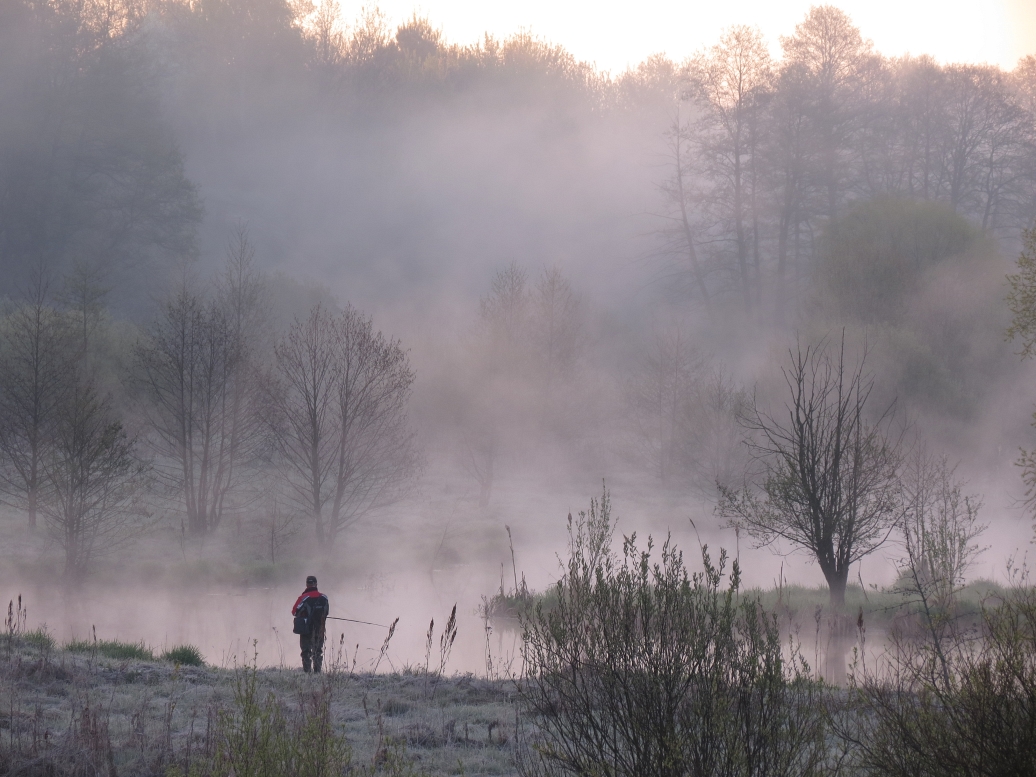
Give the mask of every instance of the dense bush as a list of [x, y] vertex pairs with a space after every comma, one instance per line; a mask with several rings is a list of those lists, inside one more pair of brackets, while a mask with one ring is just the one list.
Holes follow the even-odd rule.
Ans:
[[933, 619], [925, 636], [892, 634], [893, 645], [886, 660], [871, 668], [857, 667], [846, 706], [834, 718], [836, 730], [849, 746], [856, 773], [892, 777], [922, 774], [937, 777], [956, 775], [1032, 775], [1036, 764], [1036, 590], [1017, 587], [983, 609], [982, 626], [976, 630], [961, 629], [953, 622]]
[[683, 775], [805, 775], [819, 772], [826, 755], [821, 687], [808, 676], [808, 668], [795, 651], [784, 654], [776, 621], [753, 599], [739, 598], [739, 570], [734, 563], [726, 589], [720, 589], [726, 558], [723, 552], [715, 565], [703, 547], [703, 571], [689, 576], [680, 552], [667, 539], [658, 561], [653, 561], [651, 539], [645, 552], [638, 548], [635, 535], [624, 539], [621, 558], [611, 551], [612, 526], [607, 492], [570, 526], [570, 554], [564, 576], [555, 586], [556, 605], [549, 611], [540, 606], [523, 618], [525, 674], [520, 693], [519, 767], [523, 774], [596, 774], [665, 777]]
[[866, 323], [884, 322], [897, 319], [902, 315], [905, 302], [919, 287], [924, 273], [943, 260], [965, 253], [979, 241], [980, 233], [964, 218], [947, 205], [893, 197], [879, 197], [854, 206], [824, 234], [817, 270], [818, 289], [832, 308]]

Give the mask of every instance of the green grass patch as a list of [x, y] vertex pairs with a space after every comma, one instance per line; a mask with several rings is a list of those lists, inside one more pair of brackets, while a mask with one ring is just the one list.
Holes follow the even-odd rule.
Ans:
[[196, 647], [192, 645], [179, 645], [163, 652], [160, 657], [162, 660], [185, 666], [190, 666], [203, 667], [205, 664], [201, 651]]
[[25, 633], [21, 635], [21, 639], [29, 645], [41, 650], [52, 650], [55, 646], [55, 640], [43, 626], [36, 629]]
[[[906, 594], [901, 586], [894, 585], [884, 589], [864, 588], [854, 583], [846, 587], [844, 612], [854, 615], [862, 611], [866, 623], [887, 626], [898, 616], [909, 616], [921, 613], [921, 606], [917, 597]], [[797, 585], [769, 588], [741, 589], [740, 597], [758, 599], [766, 611], [777, 613], [783, 619], [801, 620], [815, 617], [818, 609], [824, 613], [830, 612], [829, 589], [825, 586], [809, 587]], [[538, 605], [547, 613], [556, 606], [556, 591], [552, 588], [545, 593], [525, 591], [498, 592], [492, 597], [484, 598], [480, 613], [504, 628], [517, 624], [521, 617], [531, 615]], [[976, 580], [959, 589], [954, 598], [954, 617], [979, 617], [984, 606], [997, 606], [1008, 590], [1000, 584], [987, 580]]]
[[553, 586], [544, 593], [534, 592], [524, 587], [518, 591], [511, 590], [505, 593], [502, 589], [490, 597], [483, 597], [483, 601], [480, 607], [480, 614], [488, 619], [497, 621], [506, 627], [510, 621], [515, 626], [521, 617], [532, 615], [536, 607], [540, 606], [544, 612], [550, 612], [557, 605], [557, 591]]
[[142, 642], [134, 643], [129, 643], [116, 640], [92, 640], [74, 639], [63, 645], [66, 651], [74, 653], [94, 653], [109, 658], [119, 660], [140, 660], [153, 661], [155, 658], [153, 650]]

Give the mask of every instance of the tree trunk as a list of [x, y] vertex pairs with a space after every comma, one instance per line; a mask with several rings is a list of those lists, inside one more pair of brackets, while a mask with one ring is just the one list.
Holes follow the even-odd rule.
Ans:
[[833, 609], [840, 610], [844, 608], [848, 574], [848, 568], [841, 570], [836, 570], [826, 576], [829, 587], [830, 604]]
[[28, 521], [30, 531], [35, 531], [37, 524], [37, 488], [34, 486], [30, 486], [28, 493]]
[[778, 239], [778, 257], [776, 273], [776, 282], [774, 308], [776, 324], [783, 325], [785, 316], [786, 276], [788, 249], [789, 219], [786, 214], [781, 216]]

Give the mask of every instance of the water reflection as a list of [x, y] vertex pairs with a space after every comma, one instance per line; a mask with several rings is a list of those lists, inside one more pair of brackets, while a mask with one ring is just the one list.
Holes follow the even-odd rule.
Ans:
[[[23, 598], [30, 629], [44, 624], [60, 644], [74, 638], [112, 640], [146, 643], [158, 652], [184, 643], [198, 646], [209, 664], [228, 667], [256, 657], [261, 666], [301, 666], [298, 637], [292, 633], [291, 607], [304, 585], [283, 585], [217, 588], [138, 586], [125, 591], [108, 586], [89, 585], [70, 591], [57, 584], [4, 585], [5, 599]], [[388, 625], [398, 616], [399, 622], [378, 671], [424, 667], [427, 659], [433, 669], [441, 664], [439, 637], [456, 602], [458, 633], [446, 666], [447, 672], [486, 674], [488, 659], [497, 673], [516, 663], [520, 641], [517, 631], [491, 627], [488, 633], [478, 610], [483, 594], [499, 588], [498, 571], [487, 566], [471, 565], [419, 573], [322, 578], [320, 588], [330, 597], [332, 615]], [[370, 670], [376, 663], [388, 630], [382, 627], [333, 620], [328, 625], [327, 647], [344, 648], [344, 660], [358, 670]], [[431, 619], [435, 621], [431, 656], [427, 655], [427, 633]]]

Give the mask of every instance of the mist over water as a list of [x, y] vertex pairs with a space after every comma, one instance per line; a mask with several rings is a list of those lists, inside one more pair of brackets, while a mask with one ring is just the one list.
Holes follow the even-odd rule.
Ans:
[[[31, 628], [45, 623], [57, 639], [116, 639], [164, 648], [189, 642], [216, 666], [257, 659], [263, 667], [299, 664], [289, 609], [312, 572], [338, 616], [398, 626], [378, 671], [425, 666], [427, 624], [434, 618], [431, 668], [438, 667], [439, 636], [455, 603], [459, 634], [446, 671], [492, 673], [518, 666], [519, 633], [478, 615], [484, 597], [526, 585], [540, 593], [558, 579], [567, 550], [566, 522], [608, 487], [617, 520], [615, 550], [626, 535], [676, 541], [691, 572], [701, 568], [700, 545], [739, 560], [744, 588], [824, 584], [818, 565], [789, 543], [762, 547], [717, 514], [718, 485], [762, 487], [757, 449], [741, 423], [750, 404], [784, 418], [788, 386], [782, 372], [795, 345], [845, 340], [854, 358], [866, 352], [874, 412], [890, 406], [905, 446], [920, 438], [957, 468], [964, 493], [982, 497], [980, 553], [967, 576], [1003, 582], [1027, 560], [1033, 534], [1017, 452], [1032, 447], [1033, 365], [1003, 336], [1013, 319], [1004, 297], [1036, 212], [1036, 58], [1012, 70], [880, 56], [837, 8], [812, 10], [776, 58], [749, 28], [733, 29], [701, 56], [680, 64], [656, 57], [625, 73], [606, 76], [551, 43], [526, 35], [459, 48], [419, 16], [391, 30], [377, 14], [335, 21], [329, 39], [282, 2], [129, 5], [115, 22], [89, 2], [79, 11], [12, 2], [0, 9], [0, 279], [4, 369], [16, 362], [18, 313], [35, 308], [58, 344], [48, 374], [94, 391], [147, 471], [123, 505], [139, 522], [105, 541], [134, 540], [64, 576], [68, 518], [51, 507], [29, 531], [27, 494], [15, 475], [19, 444], [5, 442], [0, 597], [24, 597]], [[287, 344], [317, 313], [396, 357], [399, 456], [384, 498], [342, 521], [337, 535], [315, 521], [289, 448]], [[188, 515], [179, 453], [159, 419], [166, 396], [140, 376], [170, 325], [174, 299], [217, 334], [235, 329], [226, 398], [251, 435], [215, 517]], [[387, 629], [331, 620], [326, 644], [362, 669], [374, 667]], [[848, 582], [881, 589], [894, 583], [904, 552], [896, 534], [852, 569]], [[834, 80], [817, 63], [820, 37], [835, 29], [845, 66]], [[749, 61], [746, 94], [734, 94], [724, 67]], [[232, 325], [233, 293], [258, 289]], [[977, 129], [960, 120], [963, 105], [988, 119]], [[0, 424], [6, 436], [16, 406], [11, 389]], [[249, 281], [230, 289], [233, 266]]]
[[[187, 549], [193, 565], [181, 568], [153, 551], [127, 565], [124, 579], [117, 571], [72, 589], [36, 570], [17, 575], [8, 570], [0, 582], [0, 595], [5, 601], [22, 596], [30, 629], [45, 624], [57, 641], [100, 639], [145, 644], [159, 651], [183, 644], [197, 645], [210, 665], [233, 667], [257, 659], [260, 667], [300, 666], [298, 637], [292, 633], [291, 605], [302, 590], [305, 574], [317, 573], [320, 589], [331, 599], [331, 615], [387, 625], [400, 618], [384, 659], [377, 661], [387, 628], [329, 620], [324, 660], [337, 658], [360, 671], [378, 666], [379, 672], [424, 668], [429, 620], [435, 620], [430, 666], [436, 670], [440, 659], [440, 638], [451, 609], [456, 603], [458, 635], [446, 666], [447, 672], [508, 675], [521, 669], [521, 632], [513, 620], [491, 620], [488, 638], [481, 610], [485, 599], [524, 580], [533, 591], [543, 591], [557, 581], [566, 552], [566, 513], [586, 509], [595, 484], [586, 482], [586, 491], [532, 489], [528, 480], [502, 484], [487, 514], [479, 514], [470, 491], [460, 483], [457, 491], [403, 504], [375, 524], [356, 529], [340, 556], [329, 562], [312, 553], [310, 562], [294, 561], [295, 578], [273, 582], [198, 582], [191, 575], [219, 580], [226, 549]], [[701, 570], [700, 541], [716, 561], [721, 549], [740, 564], [743, 589], [824, 585], [820, 569], [801, 552], [774, 553], [719, 525], [709, 506], [678, 495], [660, 496], [652, 484], [619, 480], [608, 483], [617, 522], [615, 551], [621, 550], [621, 538], [635, 532], [643, 545], [651, 534], [657, 549], [670, 533], [691, 572]], [[988, 498], [982, 516], [991, 526], [981, 539], [985, 550], [968, 576], [1009, 584], [1007, 558], [1014, 557], [1016, 570], [1025, 561], [1031, 526], [1023, 513], [1006, 497], [999, 505]], [[813, 612], [799, 612], [791, 629], [803, 655], [824, 672], [841, 648], [831, 639], [826, 619], [818, 636]], [[850, 582], [880, 589], [894, 583], [904, 552], [892, 543], [854, 568]], [[871, 625], [867, 635], [867, 660], [879, 660], [886, 647], [882, 627]], [[512, 565], [505, 525], [512, 528], [516, 569]], [[854, 630], [843, 638], [846, 655], [859, 638]], [[151, 561], [157, 574], [150, 579], [139, 571]], [[973, 482], [976, 492], [998, 493]]]

